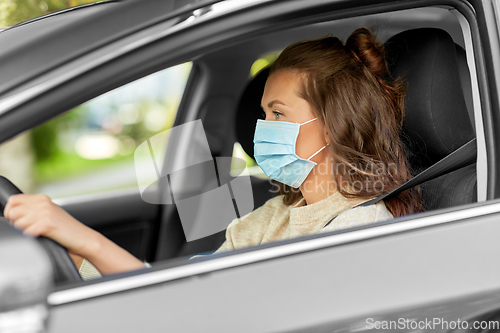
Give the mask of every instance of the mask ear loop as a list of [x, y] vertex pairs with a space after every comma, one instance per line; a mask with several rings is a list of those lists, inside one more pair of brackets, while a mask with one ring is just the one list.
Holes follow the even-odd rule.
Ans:
[[308, 158], [307, 160], [310, 160], [319, 153], [326, 148], [329, 144], [328, 142], [326, 145], [321, 148], [315, 153]]
[[317, 118], [314, 118], [301, 124], [298, 125], [301, 126], [309, 123], [315, 120], [317, 120]]

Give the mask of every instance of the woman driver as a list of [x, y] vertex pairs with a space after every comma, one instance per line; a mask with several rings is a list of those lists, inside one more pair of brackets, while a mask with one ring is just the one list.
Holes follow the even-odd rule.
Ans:
[[[279, 183], [281, 193], [253, 212], [232, 222], [227, 229], [225, 242], [216, 252], [323, 231], [328, 231], [365, 224], [417, 212], [422, 209], [419, 193], [416, 189], [410, 189], [392, 198], [367, 207], [355, 207], [368, 200], [386, 194], [410, 178], [399, 136], [403, 113], [404, 89], [400, 82], [389, 77], [382, 48], [371, 32], [365, 29], [356, 29], [344, 44], [336, 37], [296, 43], [286, 48], [272, 66], [262, 99], [266, 119], [258, 121], [254, 139], [256, 160], [266, 174]], [[9, 199], [4, 212], [6, 218], [27, 234], [52, 238], [68, 249], [78, 267], [82, 264], [78, 257], [85, 257], [84, 266], [90, 262], [104, 275], [142, 268], [145, 264], [97, 232], [74, 219], [44, 195], [15, 195]]]

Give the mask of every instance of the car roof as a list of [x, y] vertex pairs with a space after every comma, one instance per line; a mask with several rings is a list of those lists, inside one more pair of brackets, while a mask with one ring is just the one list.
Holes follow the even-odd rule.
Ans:
[[132, 33], [168, 19], [186, 13], [191, 13], [194, 9], [210, 5], [222, 0], [134, 0], [116, 1], [110, 0], [72, 8], [30, 20], [4, 30], [0, 31], [0, 64], [8, 64], [0, 67], [0, 96], [22, 83], [49, 70], [109, 43], [124, 37]]

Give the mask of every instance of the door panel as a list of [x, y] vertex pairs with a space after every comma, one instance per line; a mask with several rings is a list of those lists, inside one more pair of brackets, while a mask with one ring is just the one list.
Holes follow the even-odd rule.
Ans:
[[[147, 287], [56, 306], [52, 309], [51, 332], [84, 332], [97, 327], [103, 332], [113, 330], [123, 332], [150, 331], [200, 332], [205, 331], [230, 332], [339, 332], [365, 329], [368, 317], [378, 320], [393, 320], [399, 318], [408, 318], [416, 320], [437, 317], [447, 320], [457, 320], [497, 304], [500, 299], [500, 267], [490, 260], [500, 255], [500, 245], [498, 241], [500, 212], [489, 215], [377, 237], [292, 255], [284, 256], [220, 270], [223, 260], [242, 261], [249, 252], [240, 252], [228, 257], [216, 254], [211, 261], [185, 262], [189, 266], [213, 264], [214, 271], [157, 284]], [[433, 221], [439, 224], [440, 214], [425, 214], [422, 218], [390, 224], [394, 229], [405, 223]], [[383, 226], [379, 225], [348, 233], [352, 235]], [[327, 237], [342, 237], [341, 233], [300, 242], [323, 240]], [[261, 247], [255, 254], [274, 249]], [[76, 291], [81, 295], [85, 293], [85, 286]], [[444, 329], [433, 328], [432, 332], [444, 332]], [[127, 283], [127, 278], [121, 278], [119, 283]], [[467, 210], [457, 212], [466, 217]]]
[[161, 206], [146, 203], [142, 199], [138, 189], [131, 189], [99, 194], [82, 196], [65, 199], [54, 200], [58, 204], [79, 221], [100, 232], [141, 260], [152, 261], [157, 240], [157, 233]]

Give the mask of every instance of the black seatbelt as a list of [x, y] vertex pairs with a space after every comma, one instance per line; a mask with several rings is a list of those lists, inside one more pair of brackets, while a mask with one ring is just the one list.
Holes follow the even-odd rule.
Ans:
[[[379, 197], [372, 199], [354, 207], [366, 207], [377, 203], [382, 200], [395, 196], [401, 192], [415, 186], [445, 174], [459, 169], [476, 162], [477, 156], [477, 149], [476, 138], [474, 138], [442, 159], [418, 174], [392, 191]], [[335, 218], [334, 216], [323, 228], [329, 225]]]

